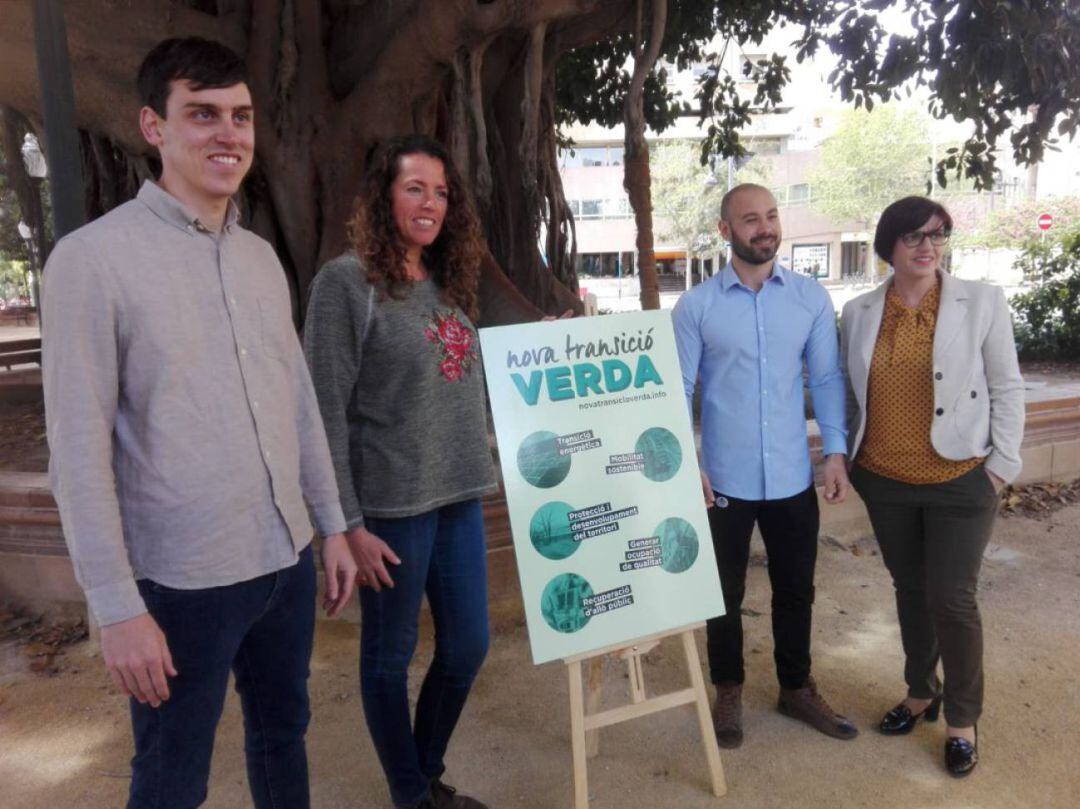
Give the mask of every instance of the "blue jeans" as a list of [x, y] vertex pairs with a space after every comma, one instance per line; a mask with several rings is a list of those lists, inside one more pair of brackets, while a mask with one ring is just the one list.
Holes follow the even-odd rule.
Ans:
[[251, 580], [227, 586], [197, 590], [176, 590], [143, 579], [137, 583], [148, 609], [163, 631], [179, 676], [169, 680], [171, 698], [156, 708], [130, 700], [136, 752], [132, 762], [133, 774], [128, 809], [197, 807], [206, 800], [214, 736], [226, 695], [230, 669], [234, 672], [244, 714], [247, 773], [255, 807], [262, 809], [306, 809], [309, 805], [307, 762], [304, 739], [310, 716], [307, 683], [313, 641], [316, 582], [311, 546], [305, 548], [296, 565]]
[[[444, 506], [413, 517], [389, 519], [367, 518], [366, 528], [386, 542], [402, 560], [400, 566], [387, 565], [396, 586], [378, 592], [366, 587], [359, 592], [362, 615], [360, 667], [361, 694], [367, 724], [389, 784], [392, 799], [397, 806], [413, 807], [427, 795], [431, 780], [443, 774], [445, 750], [489, 645], [487, 608], [486, 549], [481, 504], [475, 499]], [[419, 611], [426, 591], [435, 626], [435, 653], [418, 698], [414, 724], [410, 720], [406, 675], [417, 643]]]

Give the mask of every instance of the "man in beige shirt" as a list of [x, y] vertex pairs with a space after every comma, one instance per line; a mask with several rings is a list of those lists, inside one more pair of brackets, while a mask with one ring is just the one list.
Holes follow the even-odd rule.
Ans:
[[241, 58], [218, 43], [193, 38], [163, 42], [149, 53], [139, 72], [141, 132], [161, 155], [161, 179], [145, 183], [136, 198], [60, 241], [47, 263], [44, 302], [44, 379], [52, 483], [74, 567], [101, 632], [102, 653], [115, 683], [130, 699], [136, 748], [128, 807], [194, 807], [205, 801], [214, 736], [232, 670], [244, 709], [249, 782], [256, 807], [309, 806], [304, 737], [310, 714], [306, 684], [313, 639], [316, 580], [311, 548], [312, 521], [321, 535], [328, 615], [336, 615], [352, 595], [356, 568], [341, 532], [346, 528], [321, 418], [293, 325], [285, 275], [270, 245], [239, 226], [232, 198], [252, 163], [254, 144], [252, 103]]

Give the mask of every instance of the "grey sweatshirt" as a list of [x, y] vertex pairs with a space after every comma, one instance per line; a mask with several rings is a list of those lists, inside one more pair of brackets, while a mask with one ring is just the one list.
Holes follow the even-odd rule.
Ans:
[[368, 282], [356, 254], [347, 253], [325, 264], [312, 284], [304, 337], [305, 351], [330, 446], [344, 514], [349, 528], [362, 524], [364, 516], [391, 518], [414, 516], [444, 505], [488, 494], [497, 488], [487, 434], [483, 376], [477, 334], [464, 312], [446, 302], [432, 280], [415, 283], [405, 299], [382, 298]]

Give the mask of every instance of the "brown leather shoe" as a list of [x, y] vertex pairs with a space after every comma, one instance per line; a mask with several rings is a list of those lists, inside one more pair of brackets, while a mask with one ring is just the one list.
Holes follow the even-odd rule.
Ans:
[[457, 792], [455, 788], [443, 783], [440, 779], [436, 778], [431, 783], [430, 806], [434, 809], [487, 809], [486, 805], [475, 799]]
[[857, 728], [845, 717], [836, 713], [818, 692], [814, 681], [811, 676], [804, 687], [797, 689], [780, 689], [778, 708], [780, 712], [792, 718], [805, 722], [819, 731], [834, 738], [845, 740], [854, 739], [858, 734]]
[[712, 711], [713, 726], [719, 746], [728, 749], [734, 749], [740, 747], [743, 740], [741, 700], [742, 685], [730, 682], [716, 684], [716, 697]]

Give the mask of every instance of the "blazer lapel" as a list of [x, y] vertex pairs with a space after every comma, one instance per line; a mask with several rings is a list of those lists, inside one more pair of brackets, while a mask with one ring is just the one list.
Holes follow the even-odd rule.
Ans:
[[935, 360], [944, 357], [959, 332], [968, 310], [967, 294], [949, 273], [941, 272], [941, 296], [935, 330], [933, 350]]
[[872, 291], [863, 302], [857, 333], [853, 335], [852, 344], [858, 347], [864, 376], [868, 376], [878, 333], [882, 319], [885, 297], [889, 284], [888, 279]]

